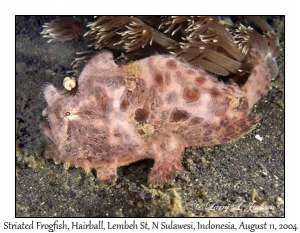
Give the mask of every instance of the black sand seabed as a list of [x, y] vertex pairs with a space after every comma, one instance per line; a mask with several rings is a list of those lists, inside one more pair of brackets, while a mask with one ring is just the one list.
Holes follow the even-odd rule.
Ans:
[[[41, 88], [44, 83], [50, 82], [62, 88], [62, 82], [77, 51], [82, 51], [85, 47], [84, 42], [80, 40], [61, 43], [47, 43], [40, 35], [44, 23], [51, 21], [55, 17], [30, 17], [16, 16], [16, 217], [23, 217], [116, 217], [205, 216], [239, 216], [243, 217], [260, 216], [284, 216], [284, 69], [284, 54], [278, 58], [279, 74], [272, 82], [271, 90], [252, 111], [262, 114], [263, 118], [254, 131], [243, 138], [228, 144], [210, 147], [187, 148], [183, 160], [183, 164], [186, 171], [169, 184], [162, 187], [150, 187], [147, 183], [147, 176], [153, 164], [151, 160], [142, 161], [118, 169], [118, 180], [114, 186], [108, 187], [99, 184], [93, 173], [87, 174], [82, 168], [64, 168], [62, 164], [55, 165], [52, 160], [45, 160], [43, 156], [44, 147], [43, 138], [38, 126], [43, 119], [41, 113], [46, 104], [42, 95]], [[280, 36], [281, 44], [284, 47], [284, 25], [283, 18], [273, 17], [274, 26]], [[257, 140], [254, 135], [260, 135], [264, 140]], [[251, 202], [254, 195], [256, 202]]]

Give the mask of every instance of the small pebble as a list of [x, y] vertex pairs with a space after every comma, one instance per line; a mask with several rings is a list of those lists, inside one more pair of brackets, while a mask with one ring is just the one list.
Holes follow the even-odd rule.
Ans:
[[262, 174], [265, 178], [266, 177], [268, 173], [264, 171], [263, 170]]
[[279, 206], [280, 205], [284, 204], [284, 202], [282, 198], [281, 197], [277, 197], [276, 202]]
[[259, 135], [255, 135], [255, 137], [257, 140], [262, 141], [264, 139]]

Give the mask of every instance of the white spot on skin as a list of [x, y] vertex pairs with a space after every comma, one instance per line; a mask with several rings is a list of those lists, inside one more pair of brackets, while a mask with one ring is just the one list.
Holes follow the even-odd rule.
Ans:
[[113, 90], [114, 91], [108, 92], [107, 92], [109, 97], [113, 99], [113, 104], [112, 104], [115, 111], [118, 111], [120, 108], [120, 101], [122, 96], [125, 91], [126, 87], [121, 87], [121, 88]]
[[111, 100], [112, 102], [113, 110], [109, 115], [110, 128], [109, 129], [109, 135], [108, 142], [112, 145], [119, 145], [120, 141], [113, 136], [114, 134], [114, 130], [118, 129], [122, 135], [125, 131], [127, 136], [126, 140], [128, 144], [134, 144], [141, 143], [140, 139], [136, 137], [135, 133], [134, 128], [129, 122], [124, 119], [126, 119], [123, 112], [120, 111], [121, 98], [124, 93], [126, 89], [126, 86], [116, 89], [107, 92], [108, 96]]
[[73, 113], [72, 111], [69, 116], [65, 117], [69, 120], [72, 121], [80, 119], [80, 118], [76, 113], [76, 112]]

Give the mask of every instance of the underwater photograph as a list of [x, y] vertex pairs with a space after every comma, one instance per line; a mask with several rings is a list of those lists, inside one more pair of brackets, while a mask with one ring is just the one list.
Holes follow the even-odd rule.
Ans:
[[17, 15], [15, 28], [16, 50], [15, 60], [16, 84], [15, 108], [16, 126], [16, 175], [15, 217], [285, 217], [285, 95], [284, 61], [285, 33], [285, 16], [55, 16], [39, 16]]

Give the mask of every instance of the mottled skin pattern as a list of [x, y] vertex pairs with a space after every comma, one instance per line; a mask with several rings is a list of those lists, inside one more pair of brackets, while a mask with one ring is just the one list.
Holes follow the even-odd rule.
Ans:
[[49, 140], [49, 145], [45, 155], [58, 162], [83, 168], [87, 170], [94, 168], [97, 172], [97, 178], [104, 183], [113, 183], [116, 178], [117, 167], [125, 165], [147, 158], [155, 159], [148, 181], [152, 183], [162, 183], [174, 178], [176, 173], [184, 171], [181, 162], [184, 148], [188, 146], [206, 146], [224, 143], [239, 137], [252, 129], [260, 117], [249, 114], [253, 106], [267, 91], [270, 83], [271, 75], [265, 57], [258, 52], [253, 53], [253, 68], [245, 85], [241, 87], [232, 82], [225, 84], [201, 69], [192, 66], [171, 56], [165, 55], [156, 55], [119, 67], [114, 63], [112, 54], [107, 51], [103, 51], [93, 58], [85, 67], [78, 80], [78, 88], [75, 92], [58, 91], [53, 85], [49, 84], [44, 88], [44, 93], [48, 106], [42, 113], [49, 119], [40, 126]]

